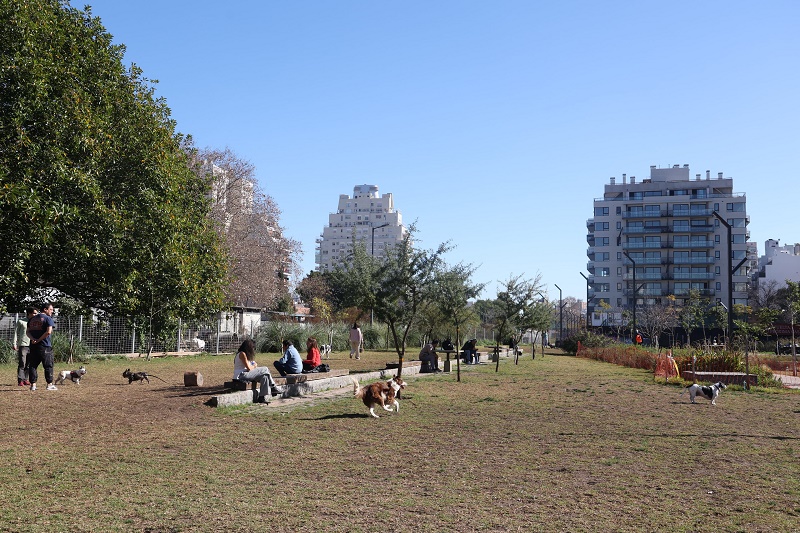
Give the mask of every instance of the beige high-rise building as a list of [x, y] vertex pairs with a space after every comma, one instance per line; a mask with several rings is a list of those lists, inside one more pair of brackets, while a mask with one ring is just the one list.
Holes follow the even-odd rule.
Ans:
[[400, 242], [407, 233], [407, 229], [403, 226], [401, 213], [394, 208], [392, 193], [380, 194], [376, 185], [355, 185], [352, 197], [345, 194], [340, 195], [337, 210], [329, 215], [328, 225], [324, 227], [321, 237], [317, 239], [317, 247], [315, 256], [316, 270], [323, 272], [330, 271], [338, 265], [345, 264], [352, 253], [354, 242], [363, 243], [368, 253], [381, 258], [385, 253], [386, 248]]
[[[694, 288], [703, 296], [729, 307], [733, 304], [746, 304], [751, 261], [747, 261], [748, 222], [745, 194], [734, 192], [733, 179], [719, 173], [712, 179], [710, 171], [691, 179], [689, 165], [676, 165], [666, 168], [650, 167], [650, 176], [639, 181], [623, 174], [620, 184], [613, 176], [605, 187], [603, 198], [594, 199], [594, 217], [587, 220], [588, 233], [589, 309], [592, 313], [592, 325], [598, 325], [635, 305], [640, 306], [663, 302], [672, 294], [680, 305]], [[714, 214], [715, 211], [731, 228], [731, 267], [728, 261], [727, 228]], [[728, 297], [730, 269], [734, 269], [732, 303]], [[606, 302], [613, 311], [607, 314], [601, 312], [601, 301]]]

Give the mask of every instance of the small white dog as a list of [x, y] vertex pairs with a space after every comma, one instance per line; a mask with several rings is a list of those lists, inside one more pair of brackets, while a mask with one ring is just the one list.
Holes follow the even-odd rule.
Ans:
[[710, 386], [703, 386], [696, 384], [690, 385], [683, 390], [681, 394], [682, 395], [687, 391], [689, 391], [691, 403], [696, 403], [695, 398], [698, 394], [711, 401], [711, 405], [716, 405], [715, 401], [719, 395], [720, 391], [726, 389], [726, 385], [720, 381]]
[[76, 384], [80, 384], [80, 380], [86, 373], [86, 368], [82, 366], [77, 370], [66, 370], [59, 372], [58, 376], [55, 382], [56, 384], [63, 385], [65, 380], [68, 378]]

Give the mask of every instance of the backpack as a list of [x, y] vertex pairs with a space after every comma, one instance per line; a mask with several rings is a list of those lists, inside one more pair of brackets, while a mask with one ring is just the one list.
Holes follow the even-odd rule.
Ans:
[[328, 364], [322, 364], [319, 365], [314, 368], [314, 372], [329, 372], [330, 368]]
[[449, 339], [445, 339], [442, 344], [442, 349], [446, 351], [454, 350], [454, 346], [451, 340]]

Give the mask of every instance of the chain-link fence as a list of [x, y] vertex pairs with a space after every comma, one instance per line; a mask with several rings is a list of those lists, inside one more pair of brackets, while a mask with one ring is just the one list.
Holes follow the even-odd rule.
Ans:
[[[56, 352], [66, 351], [75, 355], [102, 355], [189, 352], [232, 353], [244, 339], [256, 336], [263, 323], [258, 313], [226, 312], [204, 320], [178, 320], [176, 326], [156, 336], [150, 336], [148, 326], [135, 327], [137, 323], [146, 325], [147, 321], [134, 321], [118, 317], [105, 318], [80, 316], [54, 316], [55, 328], [52, 341]], [[0, 321], [0, 340], [13, 345], [15, 326], [20, 318], [24, 318], [24, 314], [18, 313], [4, 316]]]

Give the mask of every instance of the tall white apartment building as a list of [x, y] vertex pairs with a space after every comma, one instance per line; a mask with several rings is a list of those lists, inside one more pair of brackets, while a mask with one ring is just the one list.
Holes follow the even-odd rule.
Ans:
[[[747, 240], [749, 236], [745, 194], [733, 192], [733, 180], [719, 173], [712, 179], [710, 171], [691, 179], [689, 165], [675, 165], [668, 168], [650, 167], [650, 177], [637, 182], [636, 177], [623, 175], [619, 184], [613, 176], [605, 187], [603, 198], [594, 199], [594, 217], [587, 220], [588, 233], [589, 307], [594, 325], [602, 325], [604, 318], [600, 302], [605, 302], [616, 312], [638, 306], [660, 303], [672, 294], [679, 303], [684, 303], [692, 289], [697, 289], [701, 295], [728, 306], [739, 303], [746, 304], [751, 262], [746, 260], [748, 256]], [[728, 298], [730, 270], [734, 270], [732, 302]], [[716, 217], [714, 211], [730, 226], [731, 239], [730, 248], [727, 243], [728, 228]], [[731, 257], [730, 268], [728, 259], [729, 248]]]
[[380, 195], [377, 185], [355, 185], [352, 197], [345, 194], [340, 195], [337, 211], [329, 215], [328, 225], [324, 227], [321, 237], [317, 239], [317, 246], [315, 258], [318, 271], [324, 272], [329, 271], [346, 262], [352, 253], [354, 243], [364, 243], [367, 252], [377, 257], [383, 257], [387, 248], [401, 241], [407, 233], [407, 229], [403, 226], [401, 213], [395, 210], [392, 193]]

